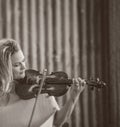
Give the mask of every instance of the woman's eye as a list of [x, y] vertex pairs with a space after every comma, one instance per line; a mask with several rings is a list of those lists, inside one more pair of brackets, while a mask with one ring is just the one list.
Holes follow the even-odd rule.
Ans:
[[17, 64], [12, 66], [17, 67], [20, 65]]

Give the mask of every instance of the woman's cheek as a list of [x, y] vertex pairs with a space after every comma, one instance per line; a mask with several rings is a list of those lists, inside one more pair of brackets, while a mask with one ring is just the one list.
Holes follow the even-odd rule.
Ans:
[[19, 68], [13, 68], [13, 77], [15, 80], [18, 76], [20, 71], [19, 72]]

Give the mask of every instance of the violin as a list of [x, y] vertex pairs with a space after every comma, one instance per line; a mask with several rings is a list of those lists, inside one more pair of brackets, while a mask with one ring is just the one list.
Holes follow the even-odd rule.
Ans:
[[[23, 79], [15, 80], [15, 91], [18, 96], [22, 99], [30, 99], [36, 97], [37, 94], [39, 90], [41, 81], [42, 81], [43, 74], [42, 74], [38, 71], [31, 69], [29, 69], [25, 71], [25, 77]], [[73, 80], [68, 78], [68, 74], [62, 71], [58, 71], [56, 72], [52, 72], [51, 74], [47, 75], [44, 81], [44, 83], [42, 87], [41, 94], [48, 93], [49, 96], [53, 96], [58, 97], [63, 95], [66, 94], [66, 93], [73, 83]], [[87, 85], [91, 87], [93, 89], [95, 87], [99, 89], [100, 88], [102, 88], [106, 86], [106, 83], [97, 78], [98, 79], [95, 79], [85, 80], [86, 84]]]

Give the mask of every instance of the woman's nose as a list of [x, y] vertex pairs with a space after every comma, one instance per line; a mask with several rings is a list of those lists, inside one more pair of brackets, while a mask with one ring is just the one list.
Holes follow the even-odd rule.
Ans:
[[25, 62], [22, 62], [21, 65], [21, 69], [25, 69], [26, 67]]

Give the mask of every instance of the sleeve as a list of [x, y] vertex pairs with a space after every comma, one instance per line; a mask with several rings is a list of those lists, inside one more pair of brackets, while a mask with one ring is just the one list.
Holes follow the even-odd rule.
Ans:
[[[53, 124], [55, 112], [52, 114], [51, 115], [40, 127], [53, 127]], [[55, 111], [60, 110], [59, 106], [58, 105], [56, 99], [55, 101], [55, 97], [51, 96], [46, 97], [49, 99], [49, 104], [53, 107]]]
[[56, 110], [60, 110], [60, 108], [57, 102], [58, 101], [56, 101], [54, 96], [50, 96], [49, 98], [51, 102], [51, 104]]

